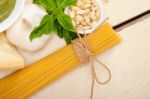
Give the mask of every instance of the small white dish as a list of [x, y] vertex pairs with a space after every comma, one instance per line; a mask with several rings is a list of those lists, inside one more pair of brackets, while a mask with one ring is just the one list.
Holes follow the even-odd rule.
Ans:
[[18, 18], [22, 11], [25, 3], [25, 0], [16, 0], [16, 3], [14, 9], [8, 18], [4, 20], [4, 21], [0, 23], [0, 32], [2, 32], [9, 28]]
[[[99, 7], [100, 11], [100, 16], [98, 21], [94, 28], [85, 30], [83, 31], [79, 31], [79, 30], [77, 31], [81, 34], [88, 34], [93, 32], [94, 31], [105, 21], [106, 17], [105, 12], [105, 8], [101, 0], [94, 0], [97, 6]], [[66, 8], [65, 11], [65, 12], [68, 16], [68, 12], [69, 8]]]

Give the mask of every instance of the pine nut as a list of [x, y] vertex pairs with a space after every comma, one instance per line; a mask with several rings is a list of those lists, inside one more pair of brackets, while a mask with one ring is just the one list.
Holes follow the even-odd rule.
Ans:
[[74, 11], [70, 11], [70, 13], [69, 14], [71, 18], [74, 18], [75, 16], [75, 12]]
[[97, 21], [93, 21], [91, 24], [92, 29], [93, 28], [93, 26], [94, 28], [97, 23]]
[[80, 23], [80, 22], [76, 17], [75, 22], [78, 26]]
[[81, 31], [93, 28], [95, 27], [99, 19], [100, 15], [100, 10], [96, 4], [93, 0], [78, 0], [77, 4], [73, 6], [72, 5], [69, 9], [69, 12], [68, 12], [70, 16], [72, 19], [72, 21], [73, 25], [77, 27], [77, 31]]
[[81, 25], [86, 26], [88, 24], [85, 22], [81, 22]]
[[80, 8], [76, 6], [71, 6], [71, 9], [74, 11], [81, 9]]
[[92, 28], [90, 26], [86, 26], [82, 28], [86, 30]]
[[94, 7], [93, 6], [92, 11], [94, 10], [94, 11], [98, 10], [98, 7]]
[[92, 20], [95, 15], [95, 11], [93, 11], [90, 13], [90, 17]]
[[85, 13], [87, 14], [90, 13], [90, 9], [85, 9]]
[[85, 22], [88, 23], [90, 22], [90, 18], [88, 16], [84, 16]]
[[76, 26], [76, 23], [73, 19], [72, 22], [73, 26]]
[[76, 14], [85, 14], [85, 10], [78, 10], [77, 9]]
[[85, 2], [79, 1], [77, 3], [78, 8], [79, 7], [81, 7], [84, 3]]
[[76, 17], [81, 23], [84, 19], [83, 16], [79, 15], [77, 15]]
[[83, 9], [90, 8], [91, 4], [88, 3], [88, 4], [83, 5], [82, 7]]
[[96, 12], [96, 17], [99, 18], [100, 16], [100, 11], [98, 9]]

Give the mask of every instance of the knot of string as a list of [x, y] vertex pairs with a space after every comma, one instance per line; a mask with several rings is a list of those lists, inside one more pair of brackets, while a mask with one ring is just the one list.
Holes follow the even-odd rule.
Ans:
[[[82, 38], [78, 32], [77, 33], [79, 38], [72, 41], [74, 49], [77, 55], [77, 56], [82, 64], [86, 64], [89, 63], [91, 64], [92, 80], [91, 90], [90, 99], [94, 99], [93, 98], [94, 89], [95, 81], [99, 84], [103, 85], [108, 83], [111, 79], [111, 72], [109, 68], [107, 66], [97, 59], [96, 59], [92, 53], [89, 48], [87, 37], [87, 36], [84, 32], [84, 39], [82, 39]], [[95, 67], [94, 61], [96, 62], [101, 66], [107, 70], [109, 78], [108, 76], [108, 79], [106, 81], [102, 81], [98, 79]]]

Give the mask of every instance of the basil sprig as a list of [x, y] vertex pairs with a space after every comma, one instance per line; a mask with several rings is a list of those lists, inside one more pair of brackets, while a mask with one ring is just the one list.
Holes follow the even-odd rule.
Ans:
[[45, 34], [49, 34], [53, 32], [57, 33], [57, 34], [60, 38], [64, 38], [67, 44], [69, 44], [71, 41], [72, 40], [76, 38], [77, 36], [78, 35], [74, 32], [76, 32], [73, 26], [72, 21], [70, 17], [71, 16], [66, 15], [64, 12], [64, 10], [65, 8], [74, 4], [78, 1], [76, 0], [33, 0], [33, 4], [34, 3], [43, 7], [44, 7], [48, 14], [49, 15], [44, 16], [39, 26], [34, 28], [35, 29], [31, 32], [30, 39], [31, 41], [36, 38], [40, 37]]

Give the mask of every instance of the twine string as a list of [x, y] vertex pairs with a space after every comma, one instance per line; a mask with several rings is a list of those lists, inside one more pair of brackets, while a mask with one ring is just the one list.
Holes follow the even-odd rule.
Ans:
[[[91, 90], [90, 99], [93, 99], [94, 89], [95, 81], [99, 84], [103, 85], [108, 83], [111, 79], [111, 72], [109, 68], [103, 63], [96, 58], [94, 56], [92, 52], [90, 51], [89, 46], [87, 34], [84, 33], [84, 38], [82, 39], [81, 35], [77, 32], [77, 34], [79, 38], [72, 41], [74, 49], [77, 55], [77, 56], [82, 64], [86, 64], [90, 62], [91, 66], [92, 80]], [[103, 81], [99, 80], [96, 72], [94, 61], [96, 62], [101, 66], [108, 72], [108, 76], [109, 76], [107, 80], [105, 81]], [[108, 18], [101, 24], [102, 25]], [[76, 29], [77, 30], [77, 26]]]

